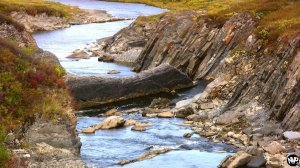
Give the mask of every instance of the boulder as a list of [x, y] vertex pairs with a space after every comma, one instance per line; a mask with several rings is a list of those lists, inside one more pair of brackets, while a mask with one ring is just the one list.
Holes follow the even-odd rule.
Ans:
[[156, 113], [152, 114], [151, 113], [149, 114], [147, 113], [143, 116], [152, 118], [157, 117], [158, 114], [154, 114]]
[[66, 57], [67, 58], [82, 59], [89, 59], [90, 58], [88, 54], [86, 52], [82, 51], [77, 51], [79, 52], [76, 52]]
[[81, 133], [88, 134], [90, 134], [95, 133], [96, 129], [93, 127], [89, 127], [81, 131]]
[[247, 148], [246, 146], [245, 152], [247, 152], [247, 153], [252, 155], [255, 156], [263, 156], [264, 151], [262, 149], [255, 146], [248, 146]]
[[96, 128], [101, 129], [109, 129], [116, 128], [124, 126], [124, 125], [126, 121], [126, 120], [119, 116], [113, 116], [106, 118], [104, 121], [99, 124], [96, 125]]
[[185, 74], [177, 70], [169, 65], [165, 64], [160, 66], [153, 69], [142, 72], [135, 76], [131, 77], [110, 78], [104, 77], [87, 76], [85, 77], [67, 76], [66, 82], [70, 89], [72, 95], [77, 103], [79, 107], [89, 107], [106, 103], [118, 101], [147, 95], [151, 94], [155, 94], [161, 92], [169, 92], [170, 90], [184, 88], [192, 85], [192, 80]]
[[189, 98], [191, 99], [188, 99], [177, 102], [175, 108], [177, 108], [178, 109], [188, 105], [192, 103], [193, 102], [193, 98]]
[[273, 168], [280, 168], [284, 167], [283, 164], [285, 161], [286, 163], [286, 157], [282, 156], [284, 155], [279, 154], [275, 154], [271, 156], [270, 157], [267, 162], [267, 165], [272, 167]]
[[150, 108], [154, 108], [161, 109], [169, 107], [169, 106], [171, 102], [169, 99], [165, 98], [156, 98], [158, 99], [153, 99], [153, 100], [149, 106]]
[[127, 126], [136, 125], [136, 124], [138, 121], [131, 119], [128, 120], [127, 119], [124, 125], [125, 126]]
[[272, 142], [265, 147], [264, 148], [265, 151], [271, 154], [279, 154], [285, 151], [286, 151], [285, 147], [283, 146], [279, 143], [275, 141]]
[[136, 126], [143, 127], [148, 127], [153, 125], [150, 123], [144, 123], [138, 122], [134, 125]]
[[118, 74], [122, 72], [115, 70], [111, 70], [106, 73], [108, 74]]
[[192, 114], [190, 115], [189, 115], [185, 118], [189, 121], [194, 121], [198, 122], [204, 119], [200, 118], [202, 117], [196, 114]]
[[142, 126], [133, 126], [131, 129], [131, 130], [136, 131], [146, 131], [146, 128]]
[[189, 138], [195, 133], [191, 132], [186, 132], [188, 133], [184, 133], [183, 137], [188, 138]]
[[93, 133], [97, 130], [102, 129], [109, 129], [118, 128], [124, 126], [124, 125], [126, 121], [126, 120], [119, 116], [111, 116], [107, 118], [103, 121], [102, 122], [95, 125], [87, 128], [81, 131], [81, 133], [85, 133], [90, 134], [88, 133]]
[[103, 55], [99, 57], [98, 56], [98, 61], [105, 62], [114, 62], [114, 58], [112, 56], [108, 55]]
[[179, 118], [185, 118], [190, 115], [193, 114], [194, 114], [194, 112], [192, 108], [190, 107], [185, 107], [187, 108], [182, 108], [175, 111], [175, 116]]
[[97, 115], [103, 117], [112, 116], [118, 114], [118, 110], [116, 108], [112, 108], [114, 109], [109, 110], [102, 114]]
[[170, 118], [174, 117], [174, 113], [169, 111], [170, 112], [162, 112], [157, 114], [157, 117], [162, 118]]
[[124, 165], [135, 162], [140, 161], [147, 160], [145, 159], [150, 159], [158, 155], [166, 153], [172, 150], [175, 150], [172, 148], [162, 148], [164, 149], [155, 150], [151, 151], [148, 153], [144, 155], [140, 156], [137, 158], [130, 160], [122, 160], [117, 163], [120, 165]]
[[252, 157], [251, 155], [245, 152], [241, 151], [237, 153], [232, 156], [228, 156], [224, 159], [222, 161], [218, 167], [221, 168], [233, 168], [244, 167], [248, 164]]
[[229, 163], [228, 168], [236, 168], [241, 167], [247, 165], [250, 160], [251, 160], [252, 156], [250, 154], [243, 152], [237, 152], [239, 153], [235, 154], [235, 156], [233, 160]]
[[286, 138], [284, 139], [293, 140], [300, 140], [300, 132], [290, 131], [285, 131], [283, 134], [283, 136]]
[[248, 168], [260, 168], [265, 166], [266, 162], [265, 158], [261, 156], [254, 156], [256, 157], [252, 157], [250, 161], [247, 165]]

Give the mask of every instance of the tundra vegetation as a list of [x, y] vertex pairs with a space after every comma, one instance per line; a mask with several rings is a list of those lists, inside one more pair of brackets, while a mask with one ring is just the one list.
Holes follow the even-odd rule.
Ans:
[[[11, 131], [22, 130], [23, 127], [34, 122], [36, 118], [46, 119], [55, 122], [58, 118], [69, 118], [65, 112], [69, 108], [70, 102], [70, 98], [63, 79], [65, 72], [61, 66], [47, 62], [35, 56], [37, 48], [35, 45], [31, 44], [21, 47], [18, 44], [18, 39], [4, 37], [0, 37], [0, 124], [0, 167], [8, 167], [12, 165], [14, 158], [6, 148], [4, 144], [6, 135]], [[28, 14], [33, 15], [40, 13], [62, 17], [69, 17], [71, 12], [75, 12], [79, 9], [63, 5], [58, 3], [54, 3], [40, 0], [0, 0], [0, 25], [8, 25], [14, 27], [20, 34], [25, 31], [24, 26], [13, 20], [9, 16], [9, 12], [16, 11], [25, 10]]]
[[[193, 10], [206, 10], [211, 18], [213, 19], [221, 25], [226, 21], [232, 16], [237, 13], [245, 12], [249, 12], [256, 20], [257, 24], [256, 34], [262, 39], [267, 40], [264, 42], [271, 42], [275, 40], [281, 35], [285, 41], [300, 34], [300, 1], [284, 0], [279, 0], [275, 1], [269, 0], [228, 0], [224, 1], [216, 0], [150, 0], [109, 0], [112, 1], [134, 3], [142, 3], [168, 9], [172, 11]], [[154, 21], [159, 19], [163, 15], [154, 15], [156, 16], [138, 18], [142, 21]]]

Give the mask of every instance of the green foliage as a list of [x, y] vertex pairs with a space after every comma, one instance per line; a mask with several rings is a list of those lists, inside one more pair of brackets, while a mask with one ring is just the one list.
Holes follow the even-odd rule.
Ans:
[[5, 167], [7, 163], [10, 159], [10, 154], [7, 150], [3, 144], [4, 141], [6, 136], [5, 135], [4, 131], [3, 133], [3, 129], [0, 124], [0, 168]]
[[269, 36], [270, 35], [268, 30], [265, 28], [263, 29], [260, 31], [259, 30], [258, 37], [259, 38], [263, 40], [267, 40]]
[[58, 65], [55, 65], [54, 68], [54, 70], [56, 74], [58, 77], [63, 77], [61, 76], [65, 75], [66, 71], [65, 73], [65, 69]]
[[70, 98], [67, 92], [63, 78], [62, 78], [65, 73], [64, 69], [59, 66], [44, 62], [35, 57], [30, 56], [31, 49], [20, 49], [8, 41], [0, 38], [0, 67], [1, 65], [0, 74], [0, 123], [5, 125], [5, 129], [12, 129], [17, 127], [21, 123], [30, 122], [34, 121], [36, 113], [41, 117], [53, 120], [58, 116], [62, 116]]

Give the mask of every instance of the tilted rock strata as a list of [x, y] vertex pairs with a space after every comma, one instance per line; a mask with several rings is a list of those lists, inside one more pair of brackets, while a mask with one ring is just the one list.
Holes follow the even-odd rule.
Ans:
[[165, 64], [156, 68], [146, 71], [140, 73], [133, 77], [116, 78], [94, 77], [77, 77], [71, 76], [67, 78], [67, 83], [71, 90], [72, 94], [74, 98], [77, 102], [80, 107], [84, 107], [93, 106], [98, 104], [102, 104], [126, 99], [162, 92], [169, 92], [176, 89], [187, 87], [192, 85], [192, 82], [190, 78], [181, 72], [169, 65]]

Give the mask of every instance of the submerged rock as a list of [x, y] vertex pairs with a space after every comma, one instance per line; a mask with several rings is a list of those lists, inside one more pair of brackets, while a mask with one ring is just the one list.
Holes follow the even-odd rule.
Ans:
[[81, 133], [93, 133], [97, 130], [102, 129], [111, 129], [116, 128], [123, 127], [126, 121], [125, 119], [119, 116], [111, 116], [107, 118], [103, 121], [102, 122], [95, 125], [87, 128], [81, 131]]
[[106, 73], [108, 74], [118, 74], [122, 72], [115, 70], [111, 70]]
[[129, 160], [122, 160], [117, 163], [120, 165], [124, 165], [135, 162], [140, 161], [147, 160], [145, 159], [150, 159], [158, 155], [166, 153], [172, 150], [175, 150], [172, 148], [165, 148], [163, 149], [155, 150], [150, 152], [135, 159]]
[[170, 118], [174, 117], [174, 113], [169, 111], [170, 112], [162, 112], [157, 114], [157, 117], [164, 118]]
[[88, 54], [87, 53], [83, 51], [78, 51], [80, 52], [76, 52], [66, 57], [67, 58], [82, 59], [89, 59], [90, 58]]
[[184, 133], [183, 137], [188, 138], [189, 138], [195, 133], [191, 132], [187, 132], [189, 133]]
[[132, 127], [131, 130], [136, 131], [146, 131], [146, 128], [143, 126], [136, 126], [136, 125]]

